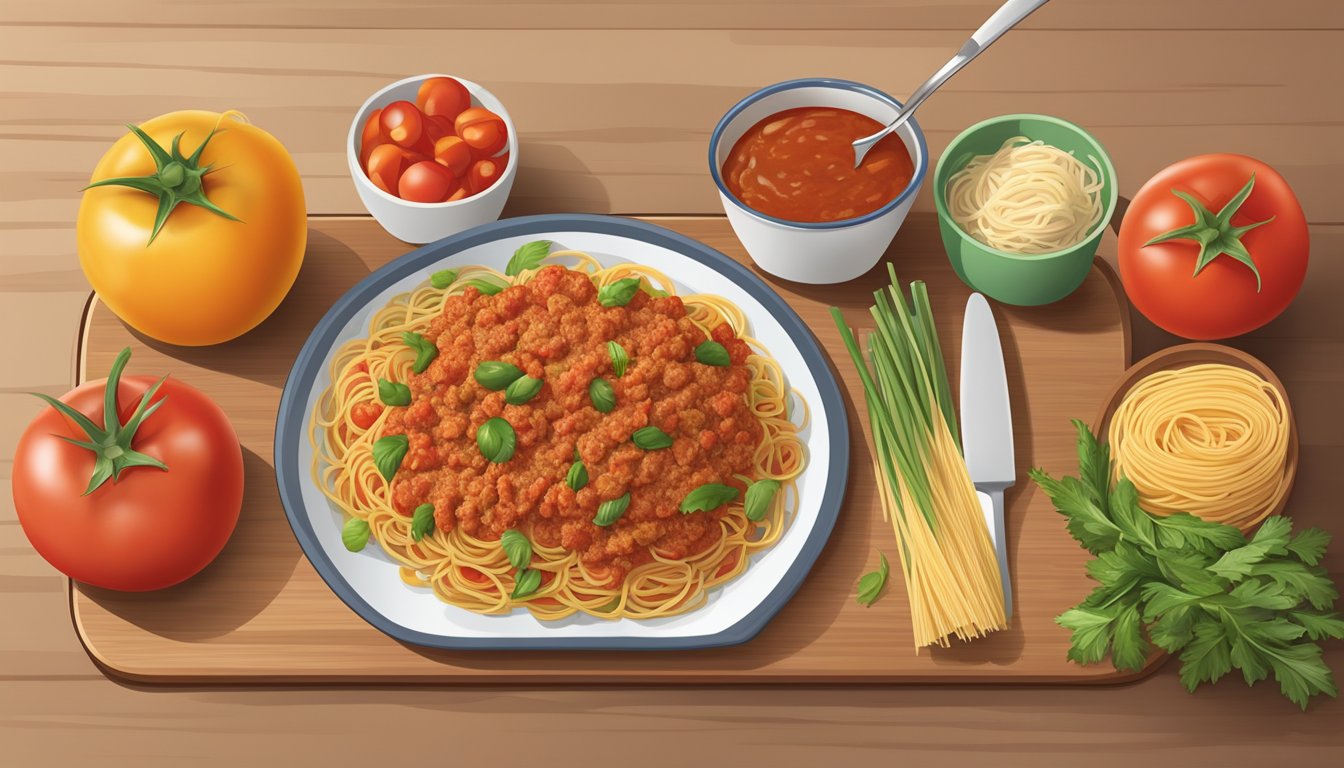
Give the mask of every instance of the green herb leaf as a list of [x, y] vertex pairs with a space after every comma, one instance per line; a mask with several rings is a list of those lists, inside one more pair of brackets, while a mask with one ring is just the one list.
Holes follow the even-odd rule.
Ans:
[[1077, 607], [1066, 611], [1055, 619], [1056, 623], [1072, 632], [1070, 648], [1067, 655], [1068, 659], [1080, 664], [1090, 664], [1099, 662], [1104, 659], [1109, 649], [1112, 633], [1112, 625], [1119, 611], [1118, 603], [1107, 607], [1089, 608]]
[[517, 405], [523, 405], [538, 395], [543, 387], [542, 380], [525, 375], [510, 383], [505, 389], [505, 401], [510, 404]]
[[474, 377], [477, 382], [486, 388], [493, 391], [503, 390], [511, 383], [523, 376], [524, 372], [516, 366], [507, 362], [495, 361], [484, 361], [478, 365], [474, 373]]
[[641, 288], [648, 296], [655, 298], [664, 298], [671, 295], [668, 291], [661, 289], [651, 287], [653, 286], [641, 284]]
[[521, 274], [525, 271], [538, 268], [549, 254], [551, 245], [550, 241], [542, 240], [528, 243], [518, 248], [510, 259], [504, 272], [508, 276], [516, 276]]
[[610, 526], [623, 516], [630, 504], [630, 495], [628, 492], [620, 497], [602, 502], [599, 507], [593, 521], [596, 525], [604, 527]]
[[589, 476], [585, 466], [581, 460], [575, 460], [571, 465], [566, 475], [566, 485], [572, 490], [576, 492], [586, 486], [589, 481]]
[[697, 361], [706, 365], [721, 367], [729, 366], [731, 362], [729, 354], [724, 346], [719, 342], [708, 340], [700, 344], [695, 348], [694, 353]]
[[1094, 554], [1112, 548], [1119, 539], [1121, 530], [1101, 509], [1086, 486], [1076, 478], [1070, 477], [1055, 480], [1038, 468], [1029, 472], [1032, 478], [1050, 498], [1055, 507], [1067, 520], [1067, 529], [1070, 535], [1086, 549]]
[[494, 463], [503, 463], [511, 459], [514, 454], [516, 446], [516, 434], [509, 422], [500, 417], [494, 417], [483, 423], [477, 430], [476, 439], [479, 450], [486, 459]]
[[1307, 635], [1311, 640], [1332, 639], [1344, 639], [1344, 620], [1336, 613], [1318, 613], [1306, 611], [1295, 611], [1290, 614], [1293, 619], [1303, 627]]
[[415, 352], [416, 356], [412, 369], [414, 373], [422, 373], [439, 354], [437, 346], [417, 333], [407, 331], [402, 334], [402, 341]]
[[646, 426], [635, 431], [631, 438], [633, 443], [638, 447], [647, 451], [665, 449], [673, 446], [673, 439], [660, 429], [654, 426]]
[[435, 529], [435, 506], [429, 502], [418, 506], [414, 509], [411, 528], [412, 539], [418, 542]]
[[766, 478], [753, 482], [747, 489], [744, 500], [744, 513], [749, 520], [756, 521], [764, 519], [772, 507], [775, 496], [781, 486], [778, 480], [770, 478]]
[[616, 378], [620, 378], [624, 376], [629, 362], [629, 358], [625, 349], [617, 342], [613, 340], [606, 343], [614, 374]]
[[1227, 639], [1223, 626], [1215, 621], [1200, 621], [1194, 627], [1193, 638], [1180, 654], [1181, 665], [1180, 676], [1181, 681], [1188, 691], [1194, 692], [1201, 683], [1213, 683], [1231, 670], [1230, 644]]
[[1122, 606], [1117, 613], [1113, 629], [1111, 655], [1114, 666], [1119, 670], [1137, 671], [1143, 668], [1149, 654], [1149, 644], [1143, 635], [1139, 610], [1136, 603], [1131, 602]]
[[409, 438], [405, 435], [389, 435], [381, 438], [374, 442], [372, 448], [372, 454], [375, 465], [384, 479], [390, 482], [398, 469], [409, 449]]
[[506, 286], [500, 283], [482, 278], [472, 278], [465, 280], [463, 285], [476, 288], [479, 293], [486, 296], [491, 296], [500, 293]]
[[445, 289], [457, 280], [458, 271], [454, 269], [443, 269], [431, 273], [430, 278], [430, 283], [433, 288], [441, 290]]
[[613, 386], [607, 381], [599, 377], [593, 379], [590, 383], [588, 392], [591, 403], [596, 410], [602, 413], [610, 413], [616, 407], [616, 399]]
[[889, 573], [889, 565], [885, 555], [879, 553], [880, 562], [878, 571], [866, 573], [860, 579], [857, 586], [857, 601], [860, 605], [869, 606], [876, 600], [881, 593], [888, 579]]
[[511, 598], [516, 600], [524, 598], [529, 596], [536, 592], [541, 583], [541, 573], [536, 570], [528, 568], [519, 572], [516, 578], [514, 590], [511, 594]]
[[707, 483], [696, 488], [686, 495], [679, 505], [679, 509], [683, 514], [687, 514], [698, 511], [711, 511], [737, 498], [739, 492], [737, 488], [731, 486], [715, 483]]
[[529, 540], [524, 534], [515, 529], [509, 529], [503, 533], [500, 540], [502, 548], [512, 567], [516, 569], [525, 569], [530, 564], [533, 551]]
[[1160, 548], [1166, 550], [1177, 550], [1189, 547], [1201, 553], [1221, 552], [1242, 546], [1245, 542], [1244, 537], [1238, 529], [1232, 526], [1206, 521], [1186, 513], [1182, 513], [1169, 516], [1153, 518], [1157, 529], [1157, 541]]
[[612, 283], [601, 287], [598, 292], [598, 299], [600, 304], [605, 307], [622, 307], [627, 305], [639, 290], [640, 282], [639, 278], [623, 278]]
[[342, 541], [347, 550], [354, 552], [359, 552], [365, 547], [370, 537], [371, 530], [367, 521], [357, 518], [351, 518], [346, 521], [342, 530]]
[[1317, 565], [1322, 558], [1330, 539], [1330, 534], [1318, 528], [1311, 528], [1298, 532], [1288, 543], [1285, 547], [1301, 561], [1309, 565]]
[[407, 385], [382, 379], [378, 379], [378, 386], [379, 398], [383, 404], [391, 406], [405, 406], [411, 404], [411, 392]]

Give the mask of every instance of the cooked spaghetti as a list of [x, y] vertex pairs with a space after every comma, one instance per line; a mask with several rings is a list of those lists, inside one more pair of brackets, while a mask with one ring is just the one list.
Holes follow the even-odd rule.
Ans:
[[367, 521], [370, 535], [401, 564], [404, 582], [430, 588], [445, 602], [479, 613], [502, 615], [522, 606], [540, 619], [560, 619], [579, 611], [605, 618], [647, 618], [681, 613], [705, 604], [708, 590], [741, 574], [751, 554], [774, 545], [787, 525], [805, 457], [789, 407], [791, 395], [780, 367], [746, 332], [745, 314], [726, 298], [710, 295], [671, 296], [672, 280], [650, 267], [627, 263], [604, 268], [585, 252], [553, 251], [546, 265], [509, 276], [484, 267], [465, 267], [396, 297], [372, 316], [368, 334], [338, 349], [329, 368], [333, 386], [320, 397], [313, 418], [314, 472], [323, 491], [350, 519]]
[[1139, 493], [1141, 506], [1150, 513], [1164, 516], [1183, 512], [1208, 520], [1251, 530], [1275, 509], [1289, 489], [1286, 470], [1290, 426], [1289, 409], [1276, 388], [1257, 374], [1239, 367], [1222, 364], [1204, 364], [1162, 371], [1147, 375], [1129, 390], [1110, 420], [1108, 432], [1116, 477], [1128, 477]]
[[1102, 186], [1096, 157], [1088, 157], [1092, 165], [1085, 164], [1071, 153], [1044, 143], [1019, 136], [1008, 139], [995, 154], [975, 156], [949, 179], [945, 196], [950, 216], [962, 230], [979, 241], [999, 250], [1022, 254], [1044, 254], [1062, 250], [1085, 240], [1103, 219]]

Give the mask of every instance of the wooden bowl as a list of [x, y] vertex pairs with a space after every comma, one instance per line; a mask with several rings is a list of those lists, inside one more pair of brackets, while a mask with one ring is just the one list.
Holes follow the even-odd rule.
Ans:
[[1136, 383], [1147, 376], [1158, 371], [1180, 369], [1200, 364], [1215, 363], [1234, 366], [1253, 372], [1265, 380], [1276, 390], [1284, 405], [1289, 427], [1289, 440], [1285, 464], [1285, 485], [1281, 498], [1269, 514], [1277, 515], [1283, 512], [1291, 495], [1299, 458], [1299, 438], [1288, 394], [1282, 382], [1266, 364], [1248, 353], [1224, 345], [1207, 343], [1189, 343], [1168, 348], [1148, 356], [1125, 371], [1102, 406], [1094, 425], [1099, 440], [1107, 440], [1109, 424], [1120, 403]]

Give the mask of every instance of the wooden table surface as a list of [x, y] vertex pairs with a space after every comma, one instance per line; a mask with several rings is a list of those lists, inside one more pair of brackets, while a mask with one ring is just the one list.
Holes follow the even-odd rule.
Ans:
[[[40, 407], [25, 391], [61, 394], [72, 382], [77, 321], [88, 291], [75, 255], [73, 222], [87, 173], [127, 123], [180, 108], [239, 109], [287, 144], [303, 175], [311, 213], [363, 213], [345, 171], [342, 142], [353, 110], [373, 89], [409, 74], [445, 70], [486, 84], [507, 103], [520, 129], [522, 165], [507, 214], [566, 211], [705, 214], [719, 209], [703, 160], [710, 128], [725, 109], [756, 86], [821, 73], [868, 82], [900, 97], [953, 52], [998, 0], [886, 0], [549, 3], [505, 0], [294, 0], [237, 4], [156, 0], [32, 2], [3, 0], [0, 10], [0, 320], [11, 362], [0, 367], [0, 478], [7, 487], [16, 435]], [[959, 687], [474, 688], [152, 688], [111, 682], [88, 660], [71, 627], [65, 580], [33, 553], [19, 527], [8, 492], [0, 497], [0, 764], [179, 766], [203, 755], [216, 764], [342, 764], [398, 752], [457, 765], [638, 761], [642, 765], [859, 763], [895, 753], [930, 764], [976, 759], [1015, 766], [1079, 760], [1098, 767], [1149, 761], [1187, 765], [1328, 764], [1344, 759], [1344, 701], [1318, 700], [1304, 716], [1268, 683], [1251, 690], [1232, 677], [1191, 697], [1179, 687], [1174, 663], [1134, 685], [1101, 688]], [[1281, 319], [1233, 344], [1264, 358], [1284, 379], [1298, 413], [1303, 459], [1292, 508], [1340, 507], [1332, 481], [1344, 459], [1344, 314], [1334, 296], [1344, 284], [1344, 131], [1344, 7], [1336, 0], [1055, 0], [958, 77], [919, 112], [934, 157], [961, 128], [986, 116], [1017, 111], [1053, 113], [1088, 126], [1111, 151], [1124, 196], [1169, 162], [1204, 151], [1240, 151], [1278, 167], [1298, 192], [1312, 226], [1312, 262], [1303, 294]], [[1135, 317], [1135, 356], [1176, 341]], [[1344, 648], [1334, 643], [1326, 661], [1344, 674]], [[1338, 578], [1344, 562], [1338, 545], [1327, 563]], [[926, 187], [915, 210], [933, 208]]]

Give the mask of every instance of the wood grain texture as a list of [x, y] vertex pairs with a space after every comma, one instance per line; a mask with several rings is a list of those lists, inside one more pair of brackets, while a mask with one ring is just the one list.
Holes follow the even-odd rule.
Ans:
[[[131, 679], [157, 681], [396, 681], [667, 682], [1117, 681], [1133, 678], [1106, 666], [1082, 667], [1067, 662], [1068, 633], [1052, 622], [1059, 609], [1088, 593], [1084, 554], [1068, 536], [1045, 496], [1024, 479], [1032, 465], [1067, 472], [1074, 463], [1069, 418], [1090, 413], [1128, 363], [1127, 309], [1110, 268], [1099, 266], [1074, 296], [1045, 308], [997, 307], [1012, 398], [1019, 483], [1008, 492], [1008, 535], [1016, 601], [1013, 628], [967, 645], [914, 655], [904, 592], [896, 580], [872, 608], [853, 601], [856, 579], [876, 565], [876, 550], [896, 557], [890, 526], [882, 522], [863, 428], [867, 423], [860, 382], [826, 310], [835, 303], [860, 332], [871, 329], [871, 293], [885, 282], [884, 266], [845, 286], [804, 286], [767, 278], [813, 330], [845, 385], [853, 454], [845, 503], [829, 543], [798, 594], [756, 639], [742, 646], [694, 652], [618, 653], [447, 652], [405, 647], [368, 626], [327, 589], [290, 536], [271, 472], [275, 412], [283, 381], [314, 322], [353, 284], [406, 249], [369, 218], [310, 220], [310, 243], [303, 270], [285, 303], [265, 324], [237, 341], [206, 349], [174, 348], [139, 337], [99, 303], [93, 304], [85, 326], [79, 375], [96, 379], [127, 344], [133, 349], [134, 370], [165, 371], [202, 389], [227, 411], [243, 442], [247, 493], [235, 537], [213, 566], [179, 587], [148, 595], [119, 593], [79, 586], [72, 592], [74, 618], [86, 647], [108, 672]], [[970, 291], [956, 277], [942, 252], [935, 218], [920, 214], [907, 221], [887, 255], [905, 280], [927, 280], [952, 381], [957, 382], [962, 308]], [[723, 217], [660, 219], [661, 223], [750, 264]]]

